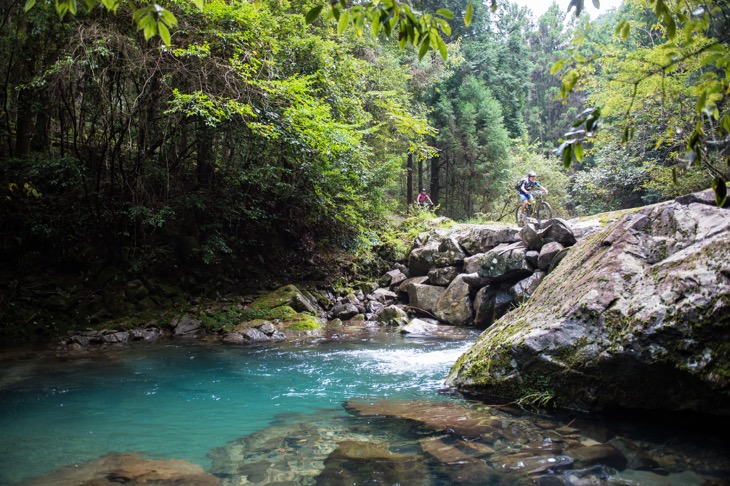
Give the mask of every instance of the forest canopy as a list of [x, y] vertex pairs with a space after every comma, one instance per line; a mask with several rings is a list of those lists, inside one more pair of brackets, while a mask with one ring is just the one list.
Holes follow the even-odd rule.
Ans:
[[174, 2], [133, 7], [131, 3], [64, 0], [54, 5], [12, 2], [4, 6], [0, 35], [4, 85], [0, 121], [0, 153], [3, 239], [0, 250], [10, 272], [23, 275], [39, 269], [94, 274], [106, 266], [173, 279], [192, 272], [199, 278], [247, 278], [255, 268], [279, 261], [282, 273], [300, 266], [314, 269], [330, 251], [372, 256], [384, 243], [384, 229], [393, 215], [414, 211], [413, 197], [425, 187], [437, 205], [436, 213], [460, 221], [508, 221], [517, 203], [514, 183], [535, 169], [559, 217], [573, 217], [657, 202], [691, 191], [715, 187], [719, 205], [726, 195], [730, 117], [727, 110], [729, 6], [723, 2], [632, 0], [590, 22], [579, 0], [565, 13], [554, 3], [541, 18], [506, 0], [482, 4], [456, 0], [324, 5], [310, 0]]

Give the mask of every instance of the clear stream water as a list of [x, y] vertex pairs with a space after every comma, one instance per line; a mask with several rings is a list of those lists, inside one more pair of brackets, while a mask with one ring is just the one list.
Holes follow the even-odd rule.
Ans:
[[[386, 335], [348, 342], [252, 347], [173, 341], [125, 346], [90, 357], [67, 359], [13, 359], [0, 364], [0, 485], [20, 484], [29, 477], [43, 475], [64, 466], [78, 464], [109, 453], [141, 452], [157, 459], [179, 458], [210, 468], [209, 451], [287, 421], [319, 421], [324, 410], [334, 418], [352, 416], [342, 406], [347, 400], [374, 398], [468, 402], [443, 393], [443, 379], [451, 365], [477, 339], [474, 333], [459, 339], [420, 338]], [[670, 484], [700, 484], [708, 477], [730, 480], [722, 464], [713, 471], [674, 470], [632, 480], [626, 472], [618, 484], [653, 484], [648, 478], [684, 477], [683, 481]], [[697, 449], [696, 455], [707, 457], [708, 452], [724, 457], [728, 443], [714, 438], [700, 437], [671, 437], [675, 442], [681, 439], [682, 454]]]

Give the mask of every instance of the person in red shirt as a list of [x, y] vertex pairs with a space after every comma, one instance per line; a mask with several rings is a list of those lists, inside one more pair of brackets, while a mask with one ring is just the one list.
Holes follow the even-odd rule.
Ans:
[[422, 188], [417, 198], [417, 203], [418, 201], [419, 206], [423, 208], [424, 206], [428, 205], [428, 207], [432, 207], [434, 205], [431, 199], [427, 193], [425, 189]]

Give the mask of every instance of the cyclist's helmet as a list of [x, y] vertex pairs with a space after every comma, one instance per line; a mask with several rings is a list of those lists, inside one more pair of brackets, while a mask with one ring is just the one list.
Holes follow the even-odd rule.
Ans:
[[534, 171], [530, 171], [528, 175], [528, 177], [536, 177], [536, 173]]

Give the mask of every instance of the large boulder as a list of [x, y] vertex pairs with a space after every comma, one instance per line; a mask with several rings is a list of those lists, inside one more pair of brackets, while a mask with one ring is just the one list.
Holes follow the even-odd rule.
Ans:
[[[439, 252], [439, 248], [441, 240], [436, 233], [433, 234], [419, 235], [415, 248], [409, 253], [408, 262], [408, 274], [412, 277], [427, 275], [429, 270], [436, 266], [435, 259]], [[424, 241], [421, 245], [420, 241]]]
[[501, 249], [495, 249], [485, 253], [481, 260], [481, 264], [477, 271], [480, 277], [487, 279], [492, 282], [500, 282], [510, 280], [519, 280], [530, 275], [533, 271], [526, 259], [526, 249], [522, 241]]
[[535, 291], [528, 304], [520, 307], [490, 327], [450, 371], [447, 382], [465, 391], [518, 398], [528, 392], [539, 393], [561, 406], [590, 410], [625, 408], [684, 410], [723, 415], [730, 414], [730, 240], [730, 211], [690, 199], [688, 205], [676, 201], [639, 209], [578, 242]]
[[457, 278], [453, 280], [447, 289], [443, 292], [434, 305], [433, 310], [434, 315], [441, 321], [449, 324], [458, 325], [468, 325], [472, 324], [474, 312], [469, 286], [464, 280], [464, 274], [460, 274]]
[[458, 265], [462, 265], [466, 255], [464, 251], [453, 237], [448, 237], [443, 239], [438, 248], [439, 253], [435, 257], [434, 262], [437, 267], [448, 267]]
[[306, 294], [295, 286], [290, 284], [279, 288], [272, 292], [258, 298], [249, 305], [252, 310], [263, 311], [268, 311], [277, 307], [288, 306], [298, 312], [307, 312], [313, 315], [319, 315], [323, 312], [318, 307], [315, 299], [311, 296]]
[[408, 296], [410, 306], [429, 312], [433, 311], [436, 303], [446, 289], [444, 287], [414, 283], [408, 287]]
[[519, 228], [512, 226], [482, 225], [460, 225], [460, 231], [454, 237], [460, 246], [466, 251], [468, 255], [473, 255], [486, 252], [501, 244], [508, 243], [512, 243], [518, 241]]

